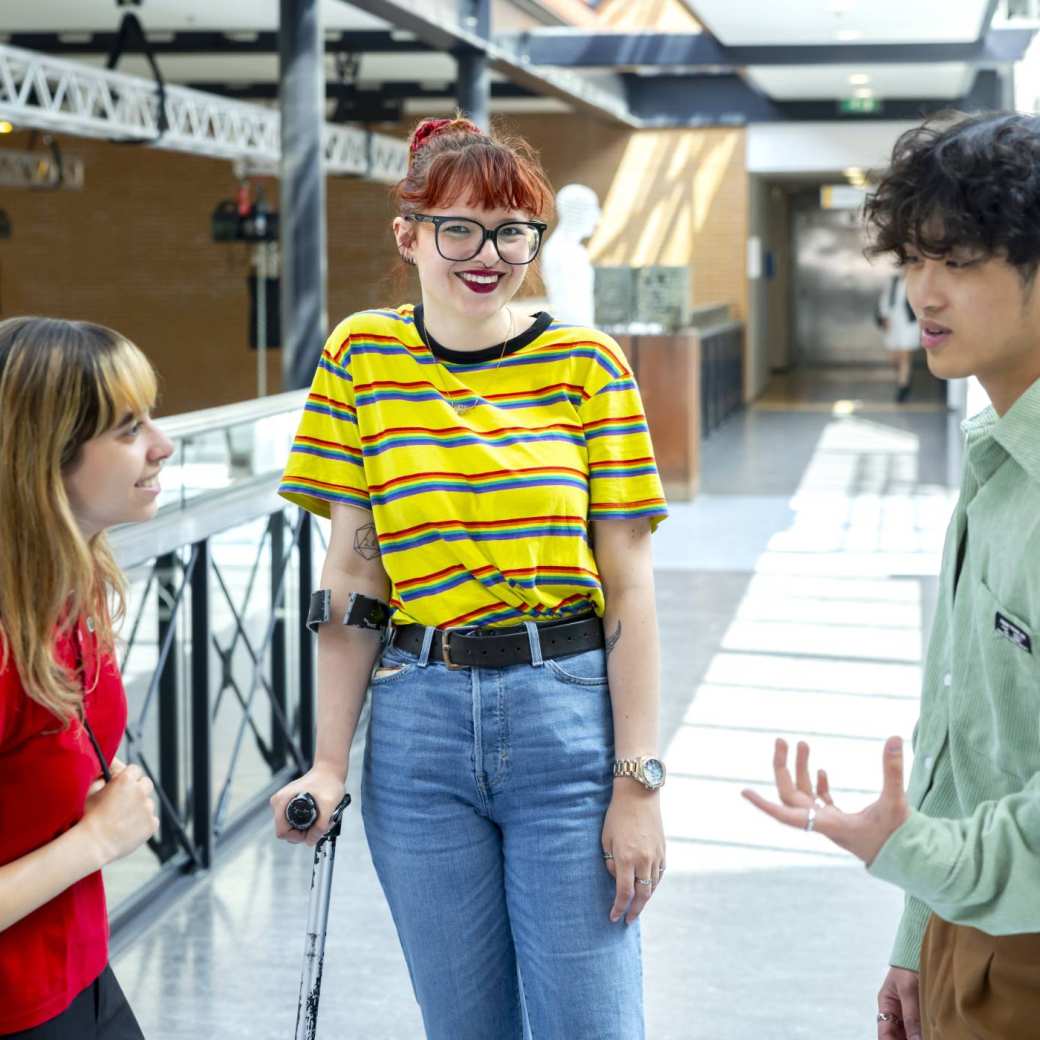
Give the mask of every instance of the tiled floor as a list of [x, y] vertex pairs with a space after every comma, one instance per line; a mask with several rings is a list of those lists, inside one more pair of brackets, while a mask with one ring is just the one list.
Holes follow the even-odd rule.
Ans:
[[[879, 786], [881, 743], [890, 732], [909, 736], [914, 721], [922, 641], [929, 622], [943, 529], [954, 499], [947, 485], [947, 419], [940, 410], [835, 409], [848, 388], [835, 381], [810, 393], [813, 409], [776, 410], [775, 404], [736, 416], [704, 445], [702, 495], [692, 504], [677, 504], [654, 538], [664, 661], [663, 744], [672, 776], [664, 792], [669, 875], [644, 916], [648, 1036], [654, 1040], [856, 1040], [874, 1035], [873, 995], [884, 973], [901, 896], [865, 876], [861, 866], [820, 838], [780, 828], [751, 810], [738, 795], [747, 783], [767, 790], [773, 736], [808, 737], [845, 805], [866, 805]], [[222, 1037], [284, 1040], [293, 1034], [310, 862], [306, 851], [275, 843], [265, 831], [245, 838], [231, 857], [117, 958], [115, 966], [151, 1040]], [[339, 847], [319, 1036], [414, 1040], [423, 1036], [401, 956], [360, 832], [359, 814], [351, 809]]]

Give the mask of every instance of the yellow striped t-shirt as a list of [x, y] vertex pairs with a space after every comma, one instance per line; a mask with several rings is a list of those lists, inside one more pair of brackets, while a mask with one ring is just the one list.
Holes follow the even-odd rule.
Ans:
[[325, 345], [279, 490], [286, 499], [327, 518], [331, 501], [371, 509], [385, 569], [391, 580], [394, 622], [452, 627], [552, 620], [591, 609], [602, 615], [605, 601], [590, 540], [589, 520], [647, 518], [654, 528], [667, 512], [640, 397], [623, 353], [611, 337], [592, 329], [556, 323], [542, 313], [528, 332], [512, 339], [501, 357], [482, 351], [463, 361], [460, 352], [429, 349], [419, 310], [408, 304], [397, 309], [358, 312], [339, 323]]

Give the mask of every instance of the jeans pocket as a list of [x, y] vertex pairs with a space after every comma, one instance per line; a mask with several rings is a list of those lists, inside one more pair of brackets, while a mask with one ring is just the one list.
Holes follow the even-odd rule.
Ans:
[[605, 651], [601, 648], [546, 660], [544, 665], [557, 678], [563, 682], [578, 686], [593, 687], [606, 687], [608, 682]]
[[404, 677], [416, 668], [417, 662], [415, 658], [391, 646], [386, 648], [374, 666], [370, 681], [370, 686], [382, 686]]

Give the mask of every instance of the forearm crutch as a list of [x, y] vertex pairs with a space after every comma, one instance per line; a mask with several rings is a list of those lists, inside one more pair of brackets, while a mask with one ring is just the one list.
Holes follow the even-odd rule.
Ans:
[[[340, 833], [342, 814], [351, 802], [351, 796], [346, 794], [331, 815], [329, 828], [316, 845], [311, 880], [303, 962], [295, 1034], [295, 1040], [315, 1040], [333, 871], [335, 858], [336, 841]], [[290, 800], [285, 810], [286, 818], [294, 829], [305, 831], [317, 820], [319, 813], [315, 799], [308, 793], [302, 793]]]

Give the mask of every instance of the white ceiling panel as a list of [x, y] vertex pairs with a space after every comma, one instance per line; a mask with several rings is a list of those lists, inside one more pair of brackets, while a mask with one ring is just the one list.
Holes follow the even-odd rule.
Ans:
[[967, 93], [974, 83], [975, 69], [962, 63], [936, 63], [928, 65], [841, 66], [835, 65], [749, 67], [745, 74], [755, 87], [775, 100], [831, 100], [864, 95], [856, 93], [868, 91], [878, 99], [957, 98]]
[[853, 43], [969, 42], [978, 38], [984, 14], [988, 6], [987, 0], [789, 0], [780, 4], [772, 0], [691, 0], [691, 5], [708, 29], [726, 45], [755, 45]]
[[[239, 31], [272, 31], [278, 28], [279, 0], [149, 0], [144, 7], [132, 9], [147, 31], [193, 31], [216, 30]], [[1, 0], [0, 32], [76, 32], [115, 31], [123, 14], [111, 0]], [[386, 29], [387, 23], [369, 15], [340, 0], [323, 0], [322, 13], [325, 30], [358, 29]]]

